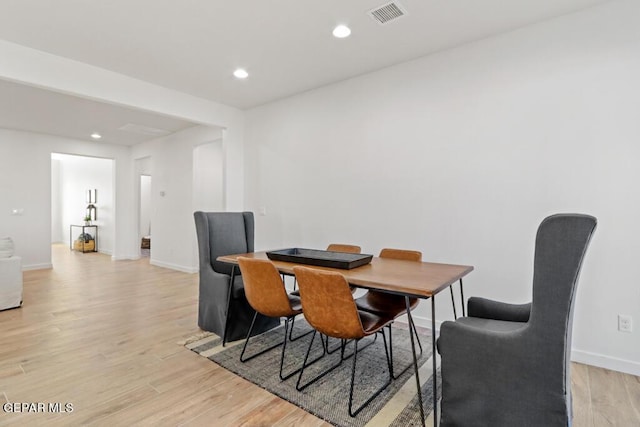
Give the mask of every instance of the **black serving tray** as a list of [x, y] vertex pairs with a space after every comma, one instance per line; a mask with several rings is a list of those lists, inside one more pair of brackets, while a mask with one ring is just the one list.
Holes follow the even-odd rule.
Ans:
[[272, 260], [334, 268], [343, 269], [351, 269], [365, 265], [371, 262], [373, 255], [365, 254], [358, 254], [320, 250], [297, 248], [290, 248], [266, 252], [267, 257]]

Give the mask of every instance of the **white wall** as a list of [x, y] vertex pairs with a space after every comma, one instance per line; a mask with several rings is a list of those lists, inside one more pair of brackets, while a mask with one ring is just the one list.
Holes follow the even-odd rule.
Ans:
[[68, 236], [68, 232], [65, 232], [62, 226], [62, 221], [63, 201], [60, 180], [60, 160], [56, 159], [52, 154], [51, 161], [51, 243], [61, 243], [65, 241], [65, 236]]
[[224, 158], [222, 146], [222, 140], [210, 142], [194, 147], [193, 152], [193, 210], [210, 211], [224, 211]]
[[151, 165], [152, 184], [151, 205], [151, 218], [153, 242], [150, 263], [156, 265], [188, 272], [197, 272], [198, 264], [195, 228], [193, 216], [193, 149], [204, 143], [220, 139], [222, 135], [221, 129], [204, 126], [198, 126], [133, 147], [133, 159], [139, 159], [149, 157]]
[[[617, 313], [631, 314], [640, 325], [640, 290], [633, 267], [640, 253], [640, 201], [637, 196], [640, 150], [640, 47], [640, 2], [615, 2], [369, 74], [248, 111], [245, 141], [245, 208], [257, 212], [265, 206], [268, 216], [256, 216], [256, 249], [293, 246], [324, 247], [331, 242], [357, 243], [374, 255], [384, 246], [423, 250], [424, 260], [474, 265], [475, 269], [466, 280], [466, 293], [515, 302], [530, 301], [535, 231], [542, 218], [555, 212], [583, 212], [598, 216], [599, 225], [585, 262], [578, 291], [573, 334], [574, 359], [640, 375], [640, 329], [630, 334], [617, 332]], [[438, 320], [452, 319], [449, 294], [438, 297]], [[416, 314], [428, 326], [429, 304], [421, 304]]]
[[[53, 152], [114, 159], [115, 163], [114, 181], [113, 185], [116, 196], [114, 210], [116, 231], [113, 244], [114, 258], [131, 258], [135, 248], [135, 234], [132, 233], [135, 218], [130, 212], [133, 200], [131, 148], [129, 147], [80, 141], [34, 133], [0, 129], [0, 235], [7, 235], [13, 238], [16, 248], [16, 254], [23, 258], [24, 269], [51, 268], [51, 241], [52, 236], [51, 217], [51, 182], [52, 178], [51, 165], [51, 156]], [[24, 209], [23, 215], [15, 216], [10, 214], [15, 207]]]
[[[58, 154], [54, 153], [52, 159], [52, 235], [60, 236], [59, 242], [69, 243], [69, 225], [82, 225], [88, 203], [86, 199], [86, 191], [90, 189], [97, 189], [97, 202], [93, 204], [97, 207], [97, 220], [91, 222], [98, 227], [98, 250], [103, 253], [112, 254], [114, 245], [115, 228], [113, 182], [113, 160], [82, 156]], [[78, 234], [82, 229], [76, 228], [73, 234]], [[58, 188], [54, 188], [57, 180]]]

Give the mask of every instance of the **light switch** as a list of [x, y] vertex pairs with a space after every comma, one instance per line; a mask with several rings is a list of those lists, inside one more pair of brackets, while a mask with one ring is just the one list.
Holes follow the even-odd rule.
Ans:
[[15, 216], [19, 216], [23, 215], [24, 211], [24, 208], [13, 208], [11, 214]]
[[260, 207], [259, 210], [259, 214], [262, 216], [266, 216], [267, 213], [266, 208], [267, 207]]

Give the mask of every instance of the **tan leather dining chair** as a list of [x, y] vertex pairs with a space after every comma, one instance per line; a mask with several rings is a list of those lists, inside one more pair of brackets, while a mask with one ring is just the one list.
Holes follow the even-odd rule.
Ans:
[[[243, 278], [246, 297], [255, 313], [240, 356], [240, 361], [245, 362], [281, 345], [282, 349], [279, 374], [282, 381], [301, 371], [299, 369], [284, 375], [283, 367], [287, 341], [287, 335], [292, 342], [311, 331], [292, 339], [288, 329], [293, 329], [292, 319], [303, 311], [299, 297], [287, 294], [283, 282], [277, 269], [271, 261], [239, 257], [238, 261]], [[283, 341], [260, 351], [250, 356], [245, 357], [247, 346], [258, 314], [273, 318], [285, 317], [284, 337]]]
[[[357, 254], [361, 254], [361, 247], [356, 245], [337, 243], [328, 244], [327, 251], [348, 253]], [[325, 350], [330, 354], [331, 354], [339, 348], [337, 347], [332, 350], [329, 349], [329, 341], [327, 336], [324, 339]], [[296, 289], [297, 282], [294, 277], [294, 292], [292, 292], [292, 295], [298, 296], [301, 294]], [[352, 293], [355, 292], [356, 288], [350, 285], [350, 289]]]
[[329, 251], [337, 252], [352, 253], [357, 254], [361, 253], [361, 247], [359, 246], [347, 244], [342, 244], [332, 243], [334, 244], [329, 244], [326, 250]]
[[[327, 251], [340, 252], [346, 253], [359, 254], [361, 253], [361, 247], [356, 245], [346, 244], [334, 243], [327, 246]], [[351, 293], [355, 292], [356, 288], [350, 285]]]
[[[406, 302], [404, 296], [396, 295], [374, 290], [369, 290], [366, 294], [360, 297], [355, 300], [357, 308], [360, 310], [395, 319], [406, 313]], [[414, 262], [422, 262], [422, 253], [418, 251], [398, 249], [385, 248], [380, 251], [379, 257], [382, 258], [402, 260]], [[393, 370], [393, 353], [391, 327], [389, 329], [392, 373], [394, 380], [412, 365], [410, 364], [397, 375]], [[422, 354], [422, 346], [420, 341], [414, 323], [410, 321], [410, 330], [415, 334], [420, 350], [420, 354]], [[408, 299], [411, 310], [415, 309], [419, 302], [418, 298], [413, 297]]]
[[[356, 306], [347, 281], [344, 276], [338, 273], [318, 270], [304, 267], [294, 267], [294, 272], [299, 284], [301, 296], [302, 307], [307, 321], [315, 330], [305, 357], [296, 386], [298, 390], [302, 390], [318, 380], [340, 365], [344, 359], [344, 346], [339, 362], [303, 385], [300, 385], [317, 331], [327, 336], [347, 340], [353, 340], [354, 347], [349, 399], [349, 415], [354, 417], [389, 385], [392, 379], [391, 364], [384, 327], [393, 322], [393, 317], [365, 312], [358, 310]], [[358, 348], [358, 344], [361, 339], [380, 332], [383, 337], [387, 368], [389, 372], [389, 379], [364, 402], [354, 409], [353, 404], [353, 396]]]

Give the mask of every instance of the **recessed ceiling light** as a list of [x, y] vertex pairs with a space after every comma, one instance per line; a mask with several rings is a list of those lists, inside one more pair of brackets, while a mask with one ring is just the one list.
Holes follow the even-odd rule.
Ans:
[[233, 73], [234, 76], [239, 79], [243, 79], [247, 78], [249, 74], [248, 73], [246, 70], [239, 68], [240, 69], [236, 69]]
[[351, 33], [351, 32], [350, 28], [345, 25], [339, 25], [334, 28], [333, 33], [334, 37], [339, 38], [344, 38], [348, 37]]
[[101, 134], [100, 134], [96, 132], [95, 132], [90, 135], [93, 139], [97, 140], [102, 138]]

